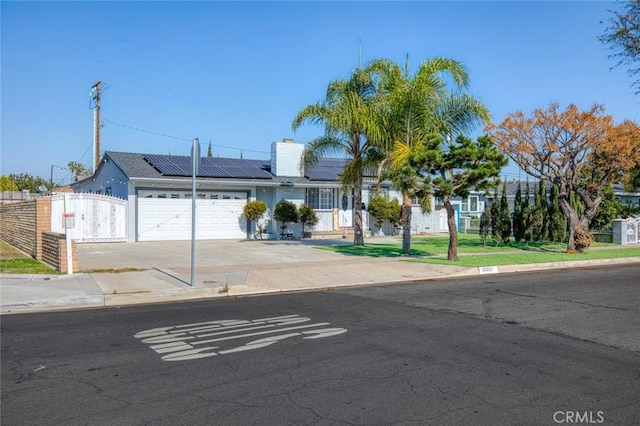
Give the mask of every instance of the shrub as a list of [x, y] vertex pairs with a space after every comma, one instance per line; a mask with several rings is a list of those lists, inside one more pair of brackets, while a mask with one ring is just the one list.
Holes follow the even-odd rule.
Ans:
[[287, 222], [288, 223], [297, 223], [299, 220], [299, 214], [298, 210], [296, 206], [293, 202], [282, 199], [276, 203], [273, 216], [275, 220], [282, 223], [281, 228], [281, 237], [283, 237]]
[[261, 239], [264, 228], [258, 221], [261, 219], [266, 212], [268, 208], [266, 203], [262, 201], [257, 200], [246, 203], [243, 209], [243, 212], [246, 218], [251, 222], [255, 222], [259, 236]]
[[397, 226], [401, 220], [401, 206], [397, 199], [390, 200], [388, 196], [384, 196], [379, 193], [375, 193], [369, 202], [369, 213], [376, 219], [375, 226], [381, 228], [384, 221], [389, 221], [393, 226]]
[[303, 237], [305, 232], [305, 226], [308, 225], [313, 226], [318, 223], [319, 219], [314, 209], [309, 206], [303, 203], [298, 209], [299, 219], [302, 225]]

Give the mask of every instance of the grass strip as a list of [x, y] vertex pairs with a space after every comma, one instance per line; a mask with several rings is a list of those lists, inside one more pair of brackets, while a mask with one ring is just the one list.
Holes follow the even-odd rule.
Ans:
[[591, 250], [586, 253], [580, 254], [571, 254], [555, 252], [546, 252], [512, 253], [481, 255], [459, 255], [459, 261], [450, 261], [443, 257], [433, 257], [414, 259], [408, 259], [408, 261], [435, 264], [453, 265], [457, 266], [468, 267], [500, 266], [522, 264], [551, 263], [556, 262], [575, 261], [635, 257], [640, 257], [640, 247], [627, 248], [600, 250]]
[[18, 258], [14, 259], [0, 259], [0, 273], [5, 274], [45, 274], [58, 275], [60, 272], [32, 258]]

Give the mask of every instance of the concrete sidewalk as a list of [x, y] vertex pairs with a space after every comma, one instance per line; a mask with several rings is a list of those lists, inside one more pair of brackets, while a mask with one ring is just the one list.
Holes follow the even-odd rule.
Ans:
[[[0, 285], [0, 313], [29, 312], [54, 309], [102, 307], [279, 292], [435, 279], [457, 276], [480, 274], [480, 269], [476, 268], [408, 262], [406, 258], [376, 258], [351, 256], [315, 248], [320, 245], [335, 244], [350, 244], [350, 240], [323, 240], [295, 241], [198, 241], [196, 245], [195, 273], [194, 286], [190, 285], [191, 272], [190, 268], [191, 254], [189, 241], [141, 243], [103, 243], [78, 245], [78, 256], [82, 270], [90, 272], [71, 275], [2, 275]], [[640, 263], [640, 258], [622, 258], [597, 261], [580, 261], [545, 264], [504, 266], [498, 268], [499, 272], [512, 272], [586, 266], [602, 264]], [[376, 238], [369, 242], [397, 242], [397, 238]], [[126, 272], [107, 272], [128, 269], [140, 269]]]

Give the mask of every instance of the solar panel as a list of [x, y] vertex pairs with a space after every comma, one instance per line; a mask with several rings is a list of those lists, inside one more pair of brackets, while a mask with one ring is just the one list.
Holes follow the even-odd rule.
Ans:
[[347, 161], [335, 159], [322, 159], [315, 165], [306, 171], [306, 177], [311, 180], [330, 181], [335, 181], [339, 179], [339, 175], [341, 174], [343, 169]]
[[[200, 168], [197, 176], [204, 177], [235, 178], [266, 179], [274, 178], [271, 174], [263, 169], [263, 164], [268, 163], [263, 160], [252, 160], [221, 158], [212, 158], [205, 157], [200, 159]], [[192, 172], [191, 158], [187, 156], [179, 156], [148, 154], [144, 154], [144, 159], [159, 172], [163, 175], [170, 176], [191, 176]]]

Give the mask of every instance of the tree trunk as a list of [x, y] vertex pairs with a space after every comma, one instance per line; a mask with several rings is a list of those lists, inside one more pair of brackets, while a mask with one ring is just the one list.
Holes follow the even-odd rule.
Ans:
[[558, 185], [559, 189], [558, 201], [560, 208], [567, 219], [568, 242], [567, 247], [567, 253], [582, 253], [586, 251], [592, 243], [593, 239], [592, 235], [589, 231], [589, 223], [595, 214], [602, 199], [601, 195], [596, 196], [593, 200], [589, 198], [586, 191], [577, 191], [578, 196], [583, 200], [586, 207], [580, 218], [572, 207], [569, 201], [568, 190], [561, 185]]
[[593, 241], [593, 236], [589, 230], [589, 225], [596, 213], [598, 208], [602, 201], [603, 197], [600, 190], [595, 197], [596, 198], [591, 199], [587, 191], [577, 191], [578, 195], [583, 201], [586, 207], [585, 210], [579, 219], [574, 237], [576, 248], [576, 250], [580, 253], [586, 252]]
[[578, 217], [575, 211], [571, 206], [569, 200], [568, 192], [563, 188], [559, 188], [558, 202], [561, 210], [567, 219], [567, 228], [568, 234], [567, 253], [576, 253], [575, 237], [576, 229], [578, 225]]
[[412, 199], [407, 195], [403, 193], [403, 200], [401, 213], [402, 227], [403, 231], [402, 240], [402, 254], [409, 255], [411, 251], [411, 228], [412, 206]]
[[457, 229], [455, 217], [455, 211], [452, 205], [448, 196], [443, 196], [442, 201], [444, 205], [447, 212], [447, 223], [450, 237], [448, 249], [448, 260], [453, 261], [458, 261], [457, 248]]
[[354, 231], [354, 246], [363, 246], [364, 244], [363, 226], [362, 215], [362, 178], [358, 178], [355, 183], [354, 188]]

